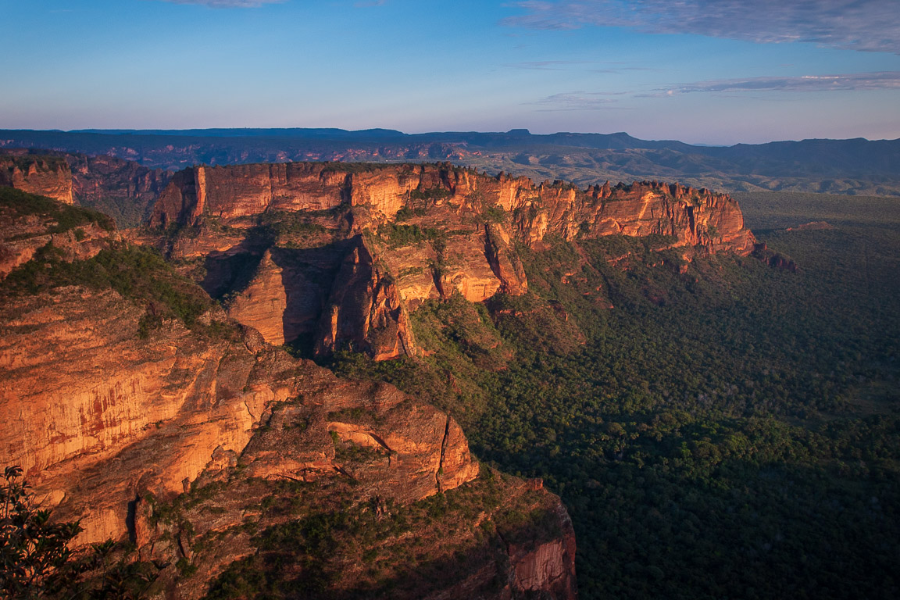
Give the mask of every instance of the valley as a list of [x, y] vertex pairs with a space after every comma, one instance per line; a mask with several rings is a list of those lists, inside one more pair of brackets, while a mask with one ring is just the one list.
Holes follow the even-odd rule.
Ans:
[[[900, 205], [894, 198], [770, 192], [728, 195], [670, 182], [575, 185], [486, 172], [450, 164], [292, 163], [189, 167], [174, 173], [95, 159], [26, 155], [8, 159], [11, 187], [0, 188], [3, 202], [2, 363], [5, 464], [20, 464], [58, 519], [82, 519], [81, 547], [113, 539], [105, 566], [87, 569], [78, 584], [99, 594], [114, 580], [138, 595], [172, 598], [530, 597], [579, 598], [894, 597], [900, 498], [898, 388]], [[119, 206], [116, 220], [143, 217], [140, 228], [116, 229], [107, 216], [72, 202], [97, 208]], [[67, 204], [28, 194], [52, 192]]]

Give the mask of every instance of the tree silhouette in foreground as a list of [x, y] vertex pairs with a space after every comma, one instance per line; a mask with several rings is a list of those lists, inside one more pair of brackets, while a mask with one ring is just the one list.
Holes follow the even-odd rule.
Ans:
[[9, 465], [2, 473], [3, 481], [0, 485], [0, 598], [30, 599], [46, 597], [47, 592], [64, 584], [65, 565], [70, 561], [71, 552], [67, 544], [82, 530], [78, 522], [52, 523], [50, 509], [38, 509], [34, 502], [34, 495], [28, 492], [30, 487], [22, 477], [22, 467]]

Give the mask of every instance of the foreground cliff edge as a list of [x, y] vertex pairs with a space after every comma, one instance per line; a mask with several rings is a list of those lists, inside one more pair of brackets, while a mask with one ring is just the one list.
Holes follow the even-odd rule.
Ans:
[[[80, 547], [110, 539], [134, 543], [133, 564], [146, 566], [153, 593], [173, 598], [231, 597], [302, 590], [305, 597], [509, 597], [534, 590], [560, 598], [575, 597], [574, 534], [562, 503], [537, 482], [526, 483], [477, 466], [454, 419], [385, 385], [348, 381], [272, 345], [289, 344], [295, 353], [323, 358], [348, 350], [365, 352], [374, 360], [421, 356], [409, 318], [422, 303], [460, 297], [469, 302], [528, 295], [528, 283], [518, 252], [537, 251], [556, 240], [571, 242], [618, 234], [646, 237], [674, 268], [704, 253], [758, 251], [736, 203], [726, 195], [653, 182], [579, 189], [563, 183], [543, 184], [443, 165], [341, 165], [314, 163], [188, 169], [175, 175], [154, 205], [150, 229], [127, 232], [125, 238], [160, 248], [197, 287], [152, 252], [124, 240], [103, 215], [4, 188], [3, 270], [2, 355], [5, 384], [0, 401], [4, 463], [23, 465], [41, 499], [61, 519], [82, 519]], [[587, 292], [601, 305], [608, 301], [601, 286]], [[45, 174], [33, 181], [51, 181], [57, 196], [60, 178]]]
[[126, 543], [117, 552], [147, 586], [142, 593], [166, 598], [230, 597], [279, 590], [308, 597], [459, 597], [463, 596], [510, 597], [537, 590], [562, 599], [575, 597], [574, 536], [564, 506], [538, 482], [526, 483], [480, 467], [471, 456], [463, 432], [452, 418], [385, 385], [340, 380], [327, 370], [268, 345], [256, 330], [235, 324], [191, 284], [150, 253], [124, 242], [103, 215], [6, 189], [0, 210], [6, 223], [2, 250], [11, 267], [4, 272], [0, 352], [4, 383], [0, 398], [2, 462], [23, 465], [39, 501], [61, 520], [80, 520], [83, 531], [74, 544], [82, 548], [110, 539]]

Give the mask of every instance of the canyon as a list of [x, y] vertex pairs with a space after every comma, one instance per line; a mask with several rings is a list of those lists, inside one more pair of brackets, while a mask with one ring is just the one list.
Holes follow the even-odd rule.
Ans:
[[[527, 296], [530, 285], [519, 253], [544, 250], [557, 239], [573, 243], [609, 236], [643, 237], [685, 262], [721, 252], [746, 256], [760, 250], [735, 201], [725, 194], [651, 181], [586, 187], [478, 172], [444, 163], [385, 165], [294, 163], [191, 167], [173, 174], [105, 158], [21, 156], [0, 157], [5, 186], [25, 195], [4, 195], [0, 250], [4, 290], [0, 314], [0, 367], [4, 383], [0, 398], [0, 461], [23, 466], [38, 499], [61, 520], [80, 520], [83, 530], [74, 545], [82, 548], [110, 539], [132, 541], [140, 561], [153, 565], [156, 595], [167, 598], [200, 598], [246, 569], [266, 571], [266, 557], [281, 556], [292, 523], [351, 514], [354, 525], [336, 529], [332, 544], [346, 554], [309, 554], [276, 577], [305, 582], [310, 559], [327, 576], [330, 598], [363, 593], [348, 581], [362, 581], [376, 598], [392, 580], [390, 598], [523, 597], [535, 592], [559, 599], [576, 597], [574, 532], [564, 505], [540, 483], [504, 475], [476, 461], [455, 418], [386, 384], [341, 379], [320, 364], [341, 353], [362, 352], [375, 361], [423, 357], [410, 317], [425, 304], [459, 298], [469, 303]], [[63, 213], [112, 197], [146, 206], [146, 226], [119, 231], [93, 212]], [[453, 575], [428, 579], [403, 569], [404, 543], [419, 538], [422, 574], [433, 568]], [[150, 283], [137, 291], [117, 281], [150, 263], [152, 247], [169, 261], [134, 277]], [[357, 543], [353, 534], [386, 524], [400, 532]], [[431, 502], [447, 502], [458, 508], [426, 518]], [[102, 286], [77, 268], [106, 269]], [[66, 203], [49, 207], [27, 195], [40, 194]], [[370, 556], [386, 556], [378, 570], [363, 567]], [[116, 256], [130, 257], [117, 273]]]
[[271, 344], [311, 338], [315, 357], [322, 358], [346, 348], [360, 349], [379, 360], [418, 355], [407, 315], [423, 302], [459, 294], [471, 302], [482, 302], [498, 293], [517, 295], [527, 293], [528, 285], [515, 244], [540, 249], [550, 238], [571, 241], [614, 235], [660, 238], [660, 248], [677, 249], [683, 259], [720, 252], [748, 255], [755, 249], [755, 238], [744, 226], [739, 205], [727, 195], [657, 181], [611, 186], [608, 182], [583, 189], [561, 182], [534, 184], [531, 180], [501, 174], [495, 177], [447, 164], [349, 167], [339, 163], [292, 163], [189, 168], [175, 175], [151, 211], [150, 226], [171, 231], [165, 238], [146, 239], [183, 265], [213, 297], [229, 297], [227, 310], [233, 319], [259, 329]]

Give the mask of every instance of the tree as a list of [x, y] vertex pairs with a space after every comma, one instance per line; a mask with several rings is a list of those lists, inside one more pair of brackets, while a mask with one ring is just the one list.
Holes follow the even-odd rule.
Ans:
[[28, 492], [30, 487], [22, 477], [22, 468], [18, 466], [5, 467], [2, 485], [0, 485], [0, 598], [21, 599], [44, 598], [49, 590], [60, 586], [65, 566], [72, 556], [68, 544], [82, 529], [78, 522], [52, 523], [50, 509], [38, 509], [34, 502], [34, 495]]

